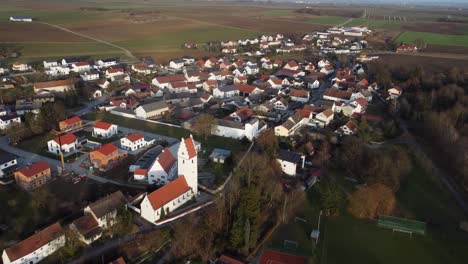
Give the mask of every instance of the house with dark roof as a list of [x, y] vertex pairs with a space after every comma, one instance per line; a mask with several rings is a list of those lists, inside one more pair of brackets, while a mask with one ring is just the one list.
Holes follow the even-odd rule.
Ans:
[[116, 218], [118, 209], [123, 206], [128, 202], [126, 198], [120, 190], [106, 196], [91, 204], [87, 206], [84, 210], [84, 214], [90, 214], [94, 217], [98, 224], [101, 228], [108, 228], [116, 223]]
[[213, 97], [220, 99], [224, 99], [239, 95], [239, 89], [234, 85], [223, 85], [225, 86], [220, 86], [214, 89], [213, 92]]
[[0, 116], [0, 130], [2, 130], [6, 129], [15, 123], [20, 124], [21, 122], [21, 120], [20, 115], [19, 117], [17, 113], [11, 113], [4, 115]]
[[17, 156], [14, 155], [8, 152], [2, 151], [0, 151], [0, 178], [5, 178], [3, 177], [11, 176], [13, 171], [17, 168]]
[[92, 214], [85, 214], [85, 215], [73, 221], [70, 225], [70, 229], [74, 231], [77, 235], [79, 240], [88, 245], [89, 245], [100, 238], [102, 236], [103, 230]]
[[18, 170], [14, 173], [14, 177], [16, 182], [18, 186], [25, 190], [33, 190], [44, 185], [52, 179], [50, 165], [44, 161], [38, 162]]
[[37, 263], [49, 256], [65, 245], [66, 240], [64, 232], [60, 224], [59, 223], [55, 223], [27, 238], [3, 250], [2, 258], [3, 264], [14, 264], [33, 263]]
[[298, 166], [301, 168], [304, 168], [305, 156], [299, 153], [286, 150], [282, 149], [279, 149], [277, 159], [276, 159], [284, 173], [291, 176], [295, 176], [297, 172]]
[[160, 117], [169, 111], [169, 109], [168, 104], [163, 99], [162, 101], [158, 101], [146, 104], [141, 105], [135, 109], [135, 113], [137, 117], [145, 119]]

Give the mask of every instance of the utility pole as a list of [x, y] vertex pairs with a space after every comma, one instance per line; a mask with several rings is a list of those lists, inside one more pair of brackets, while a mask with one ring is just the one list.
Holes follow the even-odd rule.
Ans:
[[[320, 231], [320, 223], [322, 212], [322, 210], [320, 210], [318, 221], [318, 228], [317, 229], [319, 233]], [[316, 240], [316, 244], [318, 244], [319, 235], [318, 237], [317, 235]]]

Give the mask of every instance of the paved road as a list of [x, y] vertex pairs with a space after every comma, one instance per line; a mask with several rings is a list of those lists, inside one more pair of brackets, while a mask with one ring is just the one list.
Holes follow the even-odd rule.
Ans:
[[15, 155], [19, 157], [19, 163], [22, 164], [34, 163], [40, 161], [46, 161], [50, 164], [55, 167], [59, 167], [61, 166], [60, 161], [33, 153], [14, 147], [10, 145], [9, 144], [9, 140], [8, 138], [4, 136], [5, 137], [0, 137], [0, 149], [6, 151]]
[[63, 27], [45, 22], [37, 22], [35, 23], [39, 23], [53, 27], [69, 33], [83, 37], [94, 41], [99, 42], [106, 45], [111, 46], [118, 49], [122, 50], [127, 56], [136, 60], [136, 58], [129, 50], [125, 48], [106, 41], [92, 37], [73, 31]]

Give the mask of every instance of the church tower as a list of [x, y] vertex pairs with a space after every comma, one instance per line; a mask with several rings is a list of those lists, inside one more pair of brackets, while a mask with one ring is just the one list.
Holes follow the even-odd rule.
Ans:
[[199, 194], [198, 193], [198, 171], [197, 152], [194, 141], [191, 134], [190, 137], [185, 139], [182, 138], [181, 142], [178, 149], [178, 176], [184, 176], [188, 184], [192, 189], [195, 195]]

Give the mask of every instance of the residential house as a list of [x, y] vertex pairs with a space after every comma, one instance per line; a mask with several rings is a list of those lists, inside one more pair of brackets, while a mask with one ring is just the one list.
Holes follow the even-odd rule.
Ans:
[[245, 76], [236, 76], [233, 81], [235, 85], [236, 84], [238, 83], [247, 84], [248, 80], [249, 79]]
[[125, 72], [123, 68], [110, 68], [105, 71], [105, 77], [109, 79], [111, 79], [117, 76], [125, 74]]
[[305, 103], [309, 101], [310, 100], [310, 96], [308, 91], [304, 90], [291, 89], [289, 96], [290, 96], [292, 101], [300, 102]]
[[135, 73], [140, 74], [146, 75], [151, 74], [151, 70], [148, 66], [147, 64], [143, 63], [132, 64], [131, 68]]
[[83, 61], [79, 61], [81, 62], [73, 63], [71, 65], [71, 70], [78, 73], [83, 72], [90, 71], [91, 69], [91, 65], [87, 62]]
[[297, 62], [295, 61], [290, 61], [282, 68], [292, 70], [298, 70], [299, 68], [299, 66]]
[[388, 88], [388, 92], [390, 96], [389, 98], [392, 99], [398, 98], [402, 93], [402, 89], [398, 86], [394, 86], [396, 87], [393, 87], [389, 89]]
[[169, 66], [169, 68], [176, 70], [181, 70], [183, 69], [185, 65], [185, 61], [182, 59], [176, 59], [178, 60], [174, 60], [170, 61]]
[[298, 164], [300, 168], [304, 168], [305, 156], [299, 153], [294, 152], [282, 149], [278, 149], [278, 155], [276, 159], [284, 173], [290, 176], [295, 176], [297, 172], [298, 166]]
[[23, 72], [30, 71], [32, 69], [30, 65], [26, 64], [17, 63], [12, 65], [12, 71], [17, 72]]
[[324, 127], [328, 125], [333, 120], [334, 116], [334, 114], [332, 110], [328, 108], [321, 112], [322, 113], [317, 114], [314, 120], [317, 121], [320, 127]]
[[74, 134], [70, 133], [58, 137], [48, 141], [48, 151], [51, 153], [59, 155], [61, 151], [67, 154], [73, 152], [77, 150], [78, 140], [78, 139]]
[[164, 100], [162, 101], [158, 101], [146, 104], [141, 105], [135, 109], [135, 113], [137, 117], [144, 119], [148, 119], [153, 118], [160, 117], [162, 116], [169, 111], [169, 108], [166, 102]]
[[59, 63], [56, 61], [43, 61], [43, 65], [44, 69], [50, 69], [48, 68], [59, 66]]
[[2, 151], [0, 151], [0, 178], [3, 178], [12, 175], [13, 171], [17, 168], [17, 156], [14, 155], [10, 153]]
[[44, 161], [40, 161], [18, 170], [14, 173], [14, 177], [17, 185], [23, 189], [29, 191], [33, 190], [44, 185], [52, 179], [50, 165]]
[[250, 85], [238, 83], [239, 84], [234, 84], [235, 88], [236, 86], [238, 90], [240, 95], [246, 97], [251, 96], [249, 95], [259, 94], [263, 92], [262, 90], [257, 87]]
[[239, 91], [237, 87], [234, 85], [227, 85], [223, 86], [220, 86], [214, 89], [213, 91], [213, 95], [215, 98], [222, 99], [228, 98], [239, 95]]
[[166, 147], [159, 155], [154, 161], [150, 167], [147, 172], [148, 182], [150, 184], [154, 184], [163, 185], [173, 180], [177, 177], [177, 163], [175, 158], [167, 147]]
[[273, 99], [274, 109], [279, 110], [287, 110], [289, 105], [288, 101], [282, 97], [279, 97], [279, 99]]
[[144, 136], [144, 135], [138, 132], [137, 133], [129, 134], [128, 136], [121, 138], [120, 142], [121, 144], [121, 148], [126, 150], [133, 151], [146, 147], [153, 144], [155, 139], [147, 141]]
[[355, 134], [358, 130], [358, 126], [357, 125], [353, 120], [349, 120], [346, 124], [340, 127], [337, 132], [340, 134], [345, 135], [351, 135]]
[[93, 70], [91, 71], [86, 71], [80, 74], [81, 79], [86, 82], [89, 81], [91, 81], [98, 80], [100, 76], [98, 71]]
[[35, 264], [41, 261], [45, 258], [51, 255], [59, 249], [65, 246], [66, 238], [63, 229], [59, 223], [55, 223], [16, 244], [3, 250], [2, 258], [3, 264]]
[[152, 84], [153, 84], [159, 88], [163, 89], [164, 88], [168, 88], [170, 83], [177, 82], [186, 81], [186, 79], [185, 75], [181, 74], [176, 74], [178, 75], [159, 76], [157, 77], [152, 80]]
[[247, 106], [244, 106], [228, 116], [234, 121], [239, 122], [243, 122], [249, 119], [254, 115], [254, 111]]
[[93, 127], [93, 131], [92, 133], [93, 137], [108, 138], [110, 138], [118, 134], [118, 126], [114, 124], [106, 123], [108, 122], [97, 121]]
[[15, 123], [19, 124], [21, 123], [21, 119], [19, 115], [15, 113], [11, 113], [9, 114], [8, 114], [0, 116], [0, 130], [4, 130], [11, 126], [11, 125]]
[[117, 191], [87, 206], [84, 210], [84, 214], [90, 214], [94, 217], [98, 224], [101, 228], [108, 228], [113, 225], [117, 222], [117, 213], [118, 209], [124, 206], [127, 202], [126, 198], [121, 191]]
[[117, 65], [117, 60], [112, 58], [107, 58], [109, 59], [102, 59], [97, 61], [96, 64], [98, 67], [99, 68], [107, 68], [112, 67]]
[[323, 68], [330, 65], [330, 62], [326, 59], [324, 58], [318, 62], [318, 66], [319, 68]]
[[73, 117], [59, 122], [59, 130], [62, 132], [68, 131], [72, 131], [77, 130], [82, 128], [83, 124], [83, 122], [81, 118], [76, 116]]
[[74, 231], [77, 236], [79, 240], [87, 245], [89, 245], [100, 238], [102, 236], [103, 230], [92, 214], [85, 214], [85, 215], [73, 221], [70, 225], [70, 229]]
[[274, 130], [276, 136], [284, 137], [288, 137], [293, 135], [309, 121], [307, 119], [302, 117], [299, 113], [295, 113], [295, 114], [288, 118], [284, 123], [280, 125], [275, 127]]
[[127, 156], [127, 152], [121, 153], [119, 153], [119, 151], [117, 147], [111, 143], [108, 143], [93, 151], [89, 152], [89, 159], [91, 164], [93, 164], [94, 168], [103, 168], [108, 167], [114, 165], [112, 164], [123, 159]]
[[203, 83], [203, 90], [207, 92], [207, 93], [211, 93], [212, 91], [218, 87], [218, 81], [216, 80], [208, 80], [204, 82]]
[[334, 88], [328, 88], [330, 89], [326, 89], [323, 95], [323, 99], [325, 100], [329, 100], [338, 102], [349, 103], [351, 99], [352, 93], [353, 92], [348, 91], [344, 91]]

